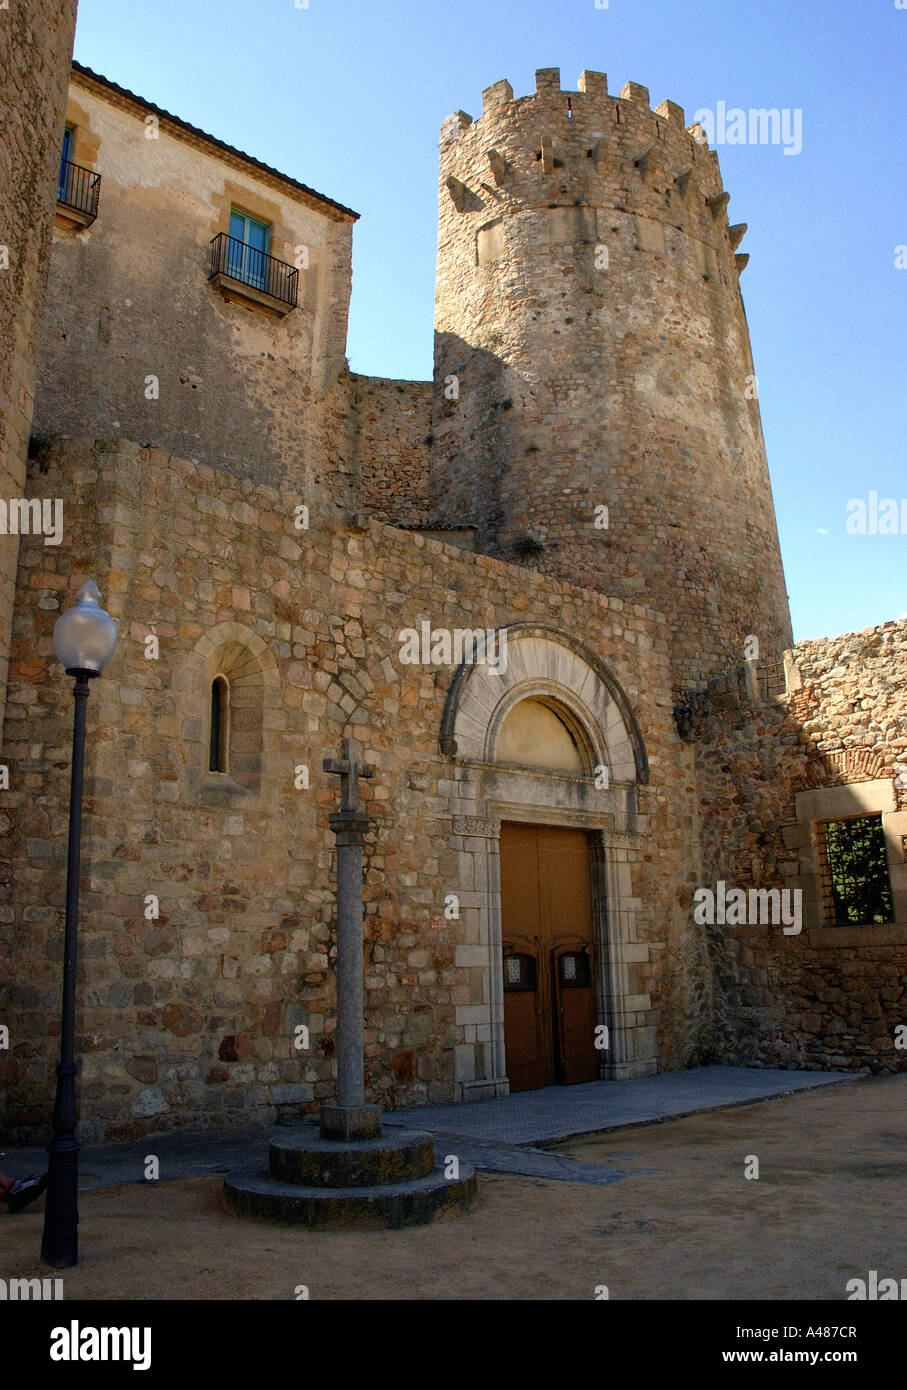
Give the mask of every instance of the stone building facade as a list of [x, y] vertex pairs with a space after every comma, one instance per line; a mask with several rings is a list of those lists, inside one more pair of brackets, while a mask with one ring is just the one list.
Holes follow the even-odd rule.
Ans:
[[[337, 433], [331, 387], [344, 362], [345, 334], [350, 291], [352, 228], [356, 213], [228, 147], [79, 65], [74, 65], [67, 109], [73, 162], [100, 176], [97, 217], [88, 225], [68, 224], [58, 217], [51, 267], [54, 290], [47, 306], [33, 429], [39, 437], [107, 438], [120, 436], [204, 462], [236, 475], [273, 483], [290, 479], [301, 490], [319, 486], [327, 439]], [[238, 267], [252, 283], [211, 273], [217, 252], [231, 268], [229, 234], [233, 209], [270, 228], [268, 256], [244, 264], [238, 247]], [[295, 308], [280, 296], [292, 292]]]
[[[4, 131], [0, 146], [0, 187], [3, 193], [2, 227], [0, 231], [0, 271], [4, 292], [0, 300], [0, 495], [7, 501], [22, 498], [34, 402], [35, 377], [48, 273], [54, 210], [54, 187], [57, 173], [75, 25], [76, 0], [35, 0], [34, 4], [13, 6], [0, 14], [0, 68], [4, 75], [5, 108]], [[0, 530], [0, 735], [2, 730], [20, 528], [7, 525]]]
[[[337, 792], [320, 762], [335, 753], [338, 729], [360, 738], [378, 775], [364, 792], [372, 824], [366, 875], [367, 1062], [371, 1092], [390, 1105], [505, 1090], [500, 1008], [500, 909], [495, 900], [496, 843], [503, 818], [582, 826], [597, 838], [610, 916], [598, 926], [621, 982], [613, 1052], [615, 1075], [689, 1063], [707, 1030], [704, 942], [693, 940], [673, 888], [697, 852], [680, 805], [692, 799], [689, 757], [674, 731], [665, 645], [648, 611], [370, 521], [353, 531], [316, 512], [303, 536], [293, 526], [296, 493], [240, 484], [213, 470], [132, 445], [66, 445], [46, 462], [38, 486], [67, 489], [74, 540], [56, 550], [25, 539], [22, 566], [30, 599], [17, 619], [7, 752], [16, 789], [9, 794], [15, 861], [7, 941], [20, 965], [6, 987], [20, 1030], [9, 1097], [12, 1123], [39, 1124], [50, 1049], [45, 1011], [60, 969], [56, 935], [62, 896], [69, 694], [50, 647], [53, 621], [77, 579], [104, 558], [108, 602], [122, 627], [117, 678], [95, 682], [83, 863], [83, 1124], [125, 1136], [145, 1114], [176, 1120], [315, 1101], [330, 1095], [333, 1021], [333, 838], [326, 822]], [[449, 669], [400, 664], [398, 632], [426, 618], [436, 627], [511, 628], [504, 697], [558, 693], [596, 742], [587, 760], [611, 765], [609, 789], [596, 791], [588, 773], [498, 765], [494, 743], [485, 749], [488, 668], [477, 665], [452, 704]], [[208, 699], [213, 675], [236, 668], [234, 650], [247, 666], [242, 768], [227, 776], [206, 771]], [[294, 1028], [311, 1031], [311, 1056], [293, 1052]], [[440, 751], [442, 725], [458, 745], [455, 758]], [[147, 660], [145, 638], [159, 637], [160, 659]], [[458, 897], [458, 917], [445, 917], [447, 895]], [[159, 900], [158, 917], [145, 918], [148, 894]], [[213, 543], [200, 548], [200, 518]]]
[[[897, 1069], [907, 942], [907, 622], [793, 647], [738, 276], [740, 227], [728, 227], [718, 164], [672, 102], [653, 110], [636, 83], [611, 97], [603, 74], [584, 73], [574, 94], [543, 69], [534, 96], [515, 101], [506, 82], [488, 89], [479, 121], [457, 112], [442, 128], [436, 372], [433, 382], [396, 382], [350, 374], [344, 356], [354, 214], [81, 67], [73, 69], [68, 120], [73, 161], [102, 176], [96, 217], [79, 224], [58, 207], [27, 493], [64, 502], [63, 544], [21, 538], [3, 750], [0, 1018], [11, 1030], [0, 1064], [6, 1132], [37, 1138], [48, 1117], [59, 988], [71, 697], [52, 650], [53, 623], [87, 576], [95, 577], [121, 630], [116, 658], [92, 688], [86, 788], [79, 1000], [82, 1135], [117, 1139], [184, 1124], [224, 1125], [313, 1109], [334, 1091], [334, 779], [320, 770], [343, 736], [358, 737], [377, 775], [362, 790], [372, 821], [365, 848], [367, 1092], [384, 1106], [502, 1096], [521, 1076], [626, 1078], [708, 1062]], [[857, 821], [882, 840], [891, 910], [884, 921], [830, 925], [827, 825]], [[696, 896], [717, 883], [803, 895], [799, 932], [777, 921], [701, 921]], [[265, 268], [250, 240], [211, 262], [226, 237], [253, 224], [281, 269]]]

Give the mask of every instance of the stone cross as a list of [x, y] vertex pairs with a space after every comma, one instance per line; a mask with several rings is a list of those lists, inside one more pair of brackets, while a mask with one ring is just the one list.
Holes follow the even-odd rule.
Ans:
[[341, 809], [328, 817], [337, 839], [337, 919], [338, 923], [337, 982], [337, 1101], [322, 1105], [320, 1120], [322, 1138], [348, 1142], [371, 1138], [380, 1133], [380, 1107], [365, 1104], [364, 1072], [363, 903], [363, 878], [364, 836], [371, 819], [359, 806], [359, 779], [375, 777], [374, 769], [361, 763], [359, 743], [354, 739], [343, 739], [340, 759], [324, 759], [323, 770], [341, 776]]
[[375, 776], [374, 769], [360, 762], [359, 755], [360, 751], [358, 741], [354, 739], [343, 739], [341, 745], [341, 759], [325, 759], [323, 763], [323, 771], [341, 775], [341, 812], [359, 812], [359, 777], [369, 779]]

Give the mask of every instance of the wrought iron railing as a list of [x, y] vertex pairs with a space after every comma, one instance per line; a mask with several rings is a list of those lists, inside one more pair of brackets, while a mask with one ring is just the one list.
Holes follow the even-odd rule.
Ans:
[[222, 232], [211, 240], [211, 266], [208, 278], [221, 274], [256, 289], [293, 307], [297, 305], [298, 289], [298, 269]]
[[59, 203], [76, 210], [93, 219], [97, 217], [98, 209], [101, 175], [89, 169], [79, 166], [68, 160], [61, 160], [58, 181], [57, 199]]

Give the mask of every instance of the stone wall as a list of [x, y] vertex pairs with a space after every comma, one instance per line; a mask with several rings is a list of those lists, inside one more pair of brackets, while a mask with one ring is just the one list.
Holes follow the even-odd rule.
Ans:
[[[632, 838], [620, 838], [614, 871], [636, 925], [625, 957], [630, 1026], [651, 1030], [659, 1068], [687, 1066], [705, 1051], [711, 1005], [702, 934], [691, 927], [683, 906], [698, 879], [691, 753], [675, 735], [663, 619], [647, 610], [376, 523], [350, 531], [316, 510], [305, 533], [294, 529], [296, 496], [136, 446], [72, 444], [47, 449], [30, 486], [64, 496], [69, 520], [66, 545], [53, 549], [30, 537], [23, 542], [10, 691], [10, 791], [4, 799], [9, 851], [0, 907], [0, 1015], [11, 1024], [11, 1048], [1, 1063], [10, 1129], [37, 1137], [48, 1115], [60, 967], [71, 700], [50, 644], [53, 622], [85, 575], [96, 577], [122, 632], [116, 657], [90, 694], [78, 1019], [83, 1135], [114, 1138], [180, 1124], [272, 1120], [281, 1105], [312, 1107], [333, 1091], [333, 839], [326, 821], [339, 793], [320, 765], [345, 733], [359, 738], [378, 775], [364, 793], [375, 822], [366, 851], [366, 1040], [369, 1095], [386, 1106], [454, 1098], [458, 1076], [482, 1076], [483, 1041], [476, 1017], [488, 1017], [487, 970], [477, 966], [484, 900], [474, 879], [460, 881], [477, 849], [465, 799], [465, 769], [438, 748], [451, 667], [400, 665], [398, 632], [423, 620], [452, 628], [533, 622], [569, 635], [608, 665], [630, 701], [648, 755], [649, 781], [635, 792]], [[210, 680], [223, 667], [244, 673], [243, 702], [235, 711], [233, 776], [206, 772]], [[448, 922], [441, 909], [447, 892], [463, 892], [461, 917]], [[573, 798], [594, 796], [585, 783], [560, 779]], [[311, 1030], [308, 1052], [293, 1049], [297, 1024]], [[159, 917], [145, 918], [148, 894], [159, 898]], [[293, 784], [302, 765], [310, 771], [307, 791]], [[159, 659], [145, 657], [151, 635], [159, 639]]]
[[[22, 497], [33, 409], [36, 363], [46, 287], [67, 86], [76, 15], [76, 0], [32, 0], [27, 4], [15, 2], [0, 12], [0, 70], [4, 75], [4, 114], [0, 153], [0, 199], [3, 209], [0, 242], [7, 265], [0, 269], [3, 291], [0, 297], [0, 496], [5, 502]], [[3, 728], [10, 629], [18, 551], [18, 535], [0, 534], [0, 737]]]
[[[738, 708], [716, 711], [698, 727], [696, 761], [703, 832], [704, 886], [722, 879], [730, 886], [798, 888], [804, 893], [804, 925], [800, 935], [783, 935], [781, 926], [714, 927], [710, 939], [716, 983], [717, 1059], [747, 1064], [896, 1070], [904, 1067], [907, 1054], [895, 1047], [895, 1027], [907, 1022], [907, 863], [907, 621], [901, 620], [856, 633], [797, 644], [788, 660], [788, 691], [753, 712], [741, 687]], [[891, 925], [827, 926], [804, 865], [813, 853], [816, 820], [883, 811], [896, 920]]]
[[352, 375], [352, 404], [356, 425], [356, 457], [360, 505], [363, 510], [388, 525], [417, 526], [424, 523], [426, 516], [426, 491], [430, 456], [432, 383], [394, 380]]
[[[670, 100], [651, 110], [647, 88], [628, 82], [619, 97], [609, 96], [604, 73], [584, 72], [577, 92], [562, 91], [557, 68], [538, 71], [535, 94], [515, 99], [506, 80], [486, 89], [479, 119], [458, 111], [442, 125], [430, 518], [436, 525], [469, 522], [477, 526], [477, 548], [612, 594], [637, 599], [670, 615], [675, 679], [678, 691], [741, 663], [746, 635], [758, 634], [764, 654], [779, 657], [792, 640], [748, 332], [738, 278], [747, 258], [735, 252], [746, 226], [730, 226], [718, 157], [687, 130], [682, 109]], [[608, 527], [595, 525], [601, 507], [608, 508]]]
[[[335, 498], [343, 511], [353, 504], [344, 492], [348, 401], [344, 352], [350, 287], [352, 226], [356, 215], [267, 171], [117, 87], [74, 68], [67, 115], [75, 130], [73, 160], [102, 174], [98, 217], [91, 226], [56, 230], [35, 412], [35, 432], [45, 437], [131, 438], [257, 481], [291, 483], [308, 503], [316, 493]], [[232, 205], [271, 225], [270, 254], [298, 271], [298, 306], [282, 317], [258, 303], [234, 295], [229, 299], [209, 281], [211, 239], [228, 231]]]

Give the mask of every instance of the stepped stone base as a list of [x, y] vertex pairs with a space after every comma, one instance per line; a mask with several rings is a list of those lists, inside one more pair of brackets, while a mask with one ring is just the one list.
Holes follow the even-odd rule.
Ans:
[[434, 1142], [427, 1132], [399, 1130], [390, 1135], [349, 1142], [323, 1138], [312, 1125], [310, 1134], [279, 1136], [269, 1144], [269, 1172], [253, 1169], [226, 1178], [223, 1191], [228, 1205], [241, 1216], [263, 1218], [320, 1229], [397, 1227], [429, 1223], [438, 1215], [470, 1211], [476, 1199], [476, 1180], [473, 1168], [463, 1163], [455, 1180], [434, 1169]]
[[476, 1180], [473, 1168], [461, 1164], [460, 1178], [447, 1180], [441, 1172], [402, 1183], [338, 1189], [308, 1187], [276, 1181], [266, 1174], [240, 1175], [226, 1180], [224, 1190], [227, 1203], [241, 1216], [264, 1218], [317, 1229], [401, 1227], [428, 1223], [444, 1212], [467, 1212], [475, 1202]]
[[298, 1135], [276, 1139], [270, 1143], [269, 1176], [280, 1182], [323, 1188], [367, 1187], [415, 1180], [430, 1175], [434, 1168], [434, 1142], [431, 1134], [420, 1131], [399, 1131], [391, 1136], [374, 1138], [353, 1143]]

